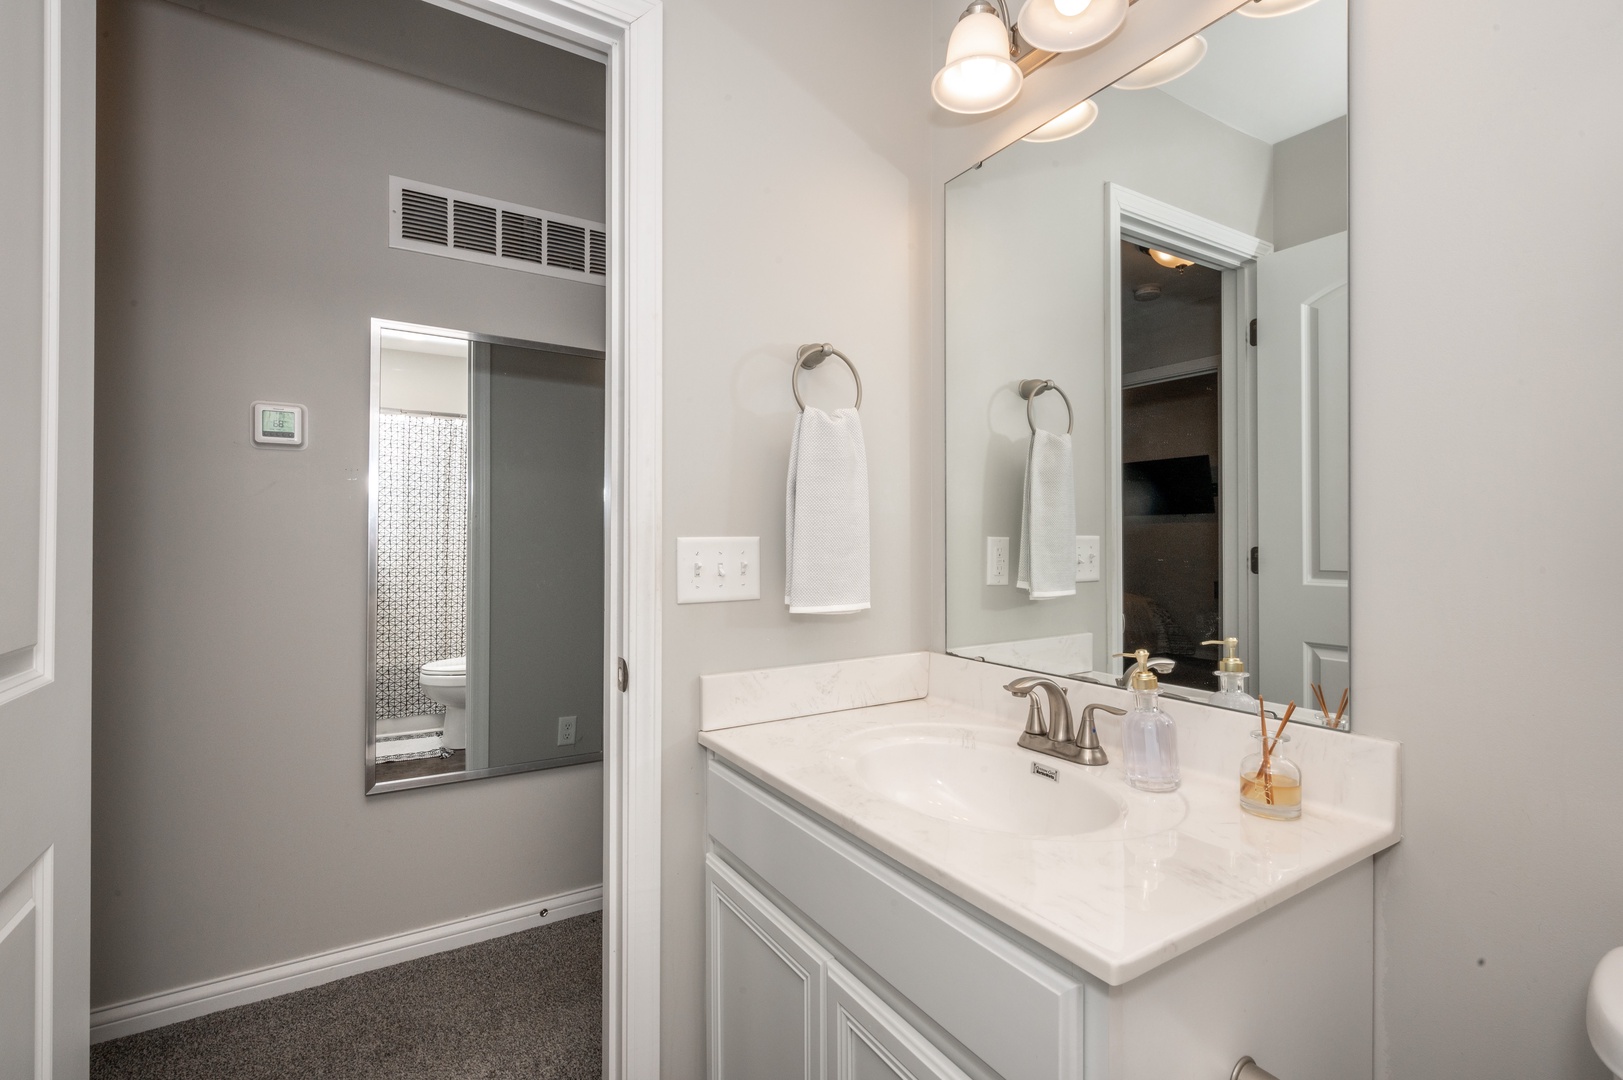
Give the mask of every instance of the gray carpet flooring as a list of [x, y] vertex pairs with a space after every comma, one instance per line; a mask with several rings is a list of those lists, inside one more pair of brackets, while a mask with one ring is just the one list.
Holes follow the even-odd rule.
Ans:
[[601, 1074], [601, 915], [591, 914], [100, 1044], [92, 1048], [91, 1080], [295, 1080], [302, 1078], [353, 1080], [434, 1078], [438, 1080], [596, 1080]]

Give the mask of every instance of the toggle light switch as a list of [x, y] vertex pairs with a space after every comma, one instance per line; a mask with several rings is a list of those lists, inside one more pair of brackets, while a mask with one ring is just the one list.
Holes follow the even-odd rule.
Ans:
[[1074, 580], [1078, 582], [1100, 581], [1100, 572], [1099, 537], [1077, 535], [1075, 539], [1076, 543], [1076, 570]]
[[677, 566], [691, 566], [692, 572], [678, 576], [677, 600], [679, 604], [760, 599], [758, 537], [678, 538]]

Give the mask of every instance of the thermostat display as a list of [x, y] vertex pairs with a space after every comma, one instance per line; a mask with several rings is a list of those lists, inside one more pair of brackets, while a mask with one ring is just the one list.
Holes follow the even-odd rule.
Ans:
[[261, 445], [302, 446], [304, 441], [304, 406], [294, 404], [264, 402], [254, 402], [253, 407], [253, 441]]

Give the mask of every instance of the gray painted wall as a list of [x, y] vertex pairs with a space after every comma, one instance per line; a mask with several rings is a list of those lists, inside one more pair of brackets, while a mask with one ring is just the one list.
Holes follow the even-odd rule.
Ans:
[[1348, 172], [1348, 119], [1344, 116], [1274, 144], [1273, 169], [1273, 242], [1279, 250], [1348, 229]]
[[[601, 880], [601, 771], [592, 765], [367, 798], [363, 794], [369, 317], [377, 316], [591, 348], [603, 347], [602, 288], [387, 248], [386, 192], [390, 173], [601, 221], [603, 209], [603, 138], [593, 132], [153, 0], [120, 0], [102, 6], [97, 379], [93, 1001], [101, 1006], [593, 884]], [[255, 449], [248, 438], [249, 403], [260, 398], [306, 403], [310, 445], [299, 452]]]
[[[1586, 982], [1600, 955], [1623, 942], [1623, 871], [1617, 823], [1623, 819], [1623, 736], [1612, 689], [1623, 566], [1616, 553], [1623, 526], [1623, 367], [1618, 361], [1623, 332], [1623, 273], [1615, 259], [1582, 257], [1623, 245], [1623, 67], [1616, 62], [1623, 10], [1614, 0], [1583, 0], [1560, 7], [1471, 0], [1365, 0], [1352, 10], [1352, 307], [1353, 695], [1363, 731], [1404, 740], [1404, 841], [1378, 863], [1378, 1075], [1393, 1078], [1605, 1077], [1583, 1031]], [[1468, 268], [1470, 288], [1440, 287], [1440, 276]]]
[[[927, 7], [916, 0], [834, 0], [817, 4], [761, 3], [757, 0], [667, 0], [665, 57], [664, 512], [666, 583], [673, 580], [676, 537], [756, 534], [762, 539], [762, 600], [678, 607], [667, 588], [663, 621], [664, 688], [662, 1034], [664, 1080], [695, 1080], [704, 1075], [702, 863], [702, 753], [697, 744], [699, 674], [904, 651], [928, 645], [933, 592], [930, 464], [940, 453], [926, 403], [929, 287], [928, 81], [933, 71]], [[788, 382], [796, 346], [809, 341], [832, 341], [859, 364], [866, 389], [862, 413], [870, 467], [873, 608], [851, 616], [789, 616], [783, 604], [784, 502], [788, 449], [795, 409]], [[810, 400], [826, 407], [850, 402], [851, 385], [842, 365], [827, 363], [802, 381]]]

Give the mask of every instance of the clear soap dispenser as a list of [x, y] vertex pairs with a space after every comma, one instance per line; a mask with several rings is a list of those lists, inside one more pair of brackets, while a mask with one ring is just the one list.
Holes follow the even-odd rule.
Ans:
[[1209, 702], [1213, 706], [1238, 710], [1253, 714], [1258, 712], [1260, 703], [1243, 688], [1248, 677], [1243, 661], [1237, 655], [1238, 640], [1235, 636], [1219, 640], [1203, 641], [1202, 645], [1219, 645], [1224, 647], [1226, 653], [1219, 662], [1218, 675], [1221, 689], [1210, 697]]
[[1181, 780], [1178, 759], [1176, 725], [1172, 718], [1158, 707], [1159, 685], [1156, 672], [1168, 673], [1172, 670], [1175, 662], [1161, 658], [1151, 658], [1148, 650], [1140, 649], [1133, 653], [1116, 654], [1136, 661], [1130, 673], [1130, 686], [1135, 698], [1135, 708], [1121, 720], [1127, 782], [1134, 788], [1150, 792], [1171, 792], [1179, 787]]

